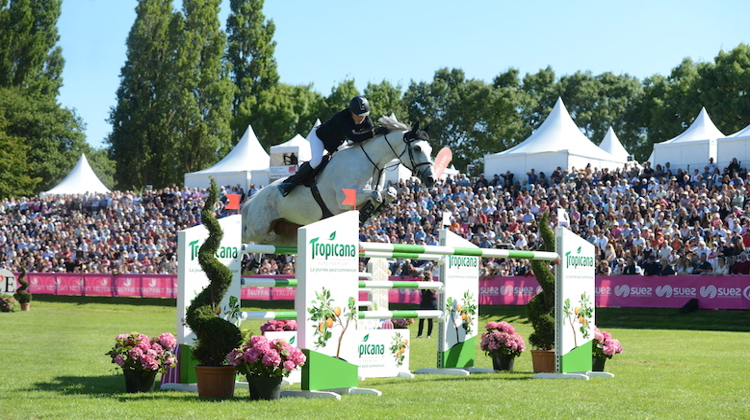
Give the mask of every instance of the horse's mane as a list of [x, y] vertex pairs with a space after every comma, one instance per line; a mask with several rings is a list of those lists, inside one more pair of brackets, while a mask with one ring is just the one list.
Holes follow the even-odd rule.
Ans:
[[409, 130], [409, 126], [404, 123], [398, 121], [394, 114], [389, 115], [391, 116], [383, 116], [378, 119], [378, 122], [392, 131], [399, 130]]

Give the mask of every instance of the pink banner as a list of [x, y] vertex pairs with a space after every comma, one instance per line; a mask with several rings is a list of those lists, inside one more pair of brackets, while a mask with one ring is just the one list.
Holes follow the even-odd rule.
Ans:
[[[750, 309], [750, 276], [696, 276], [626, 276], [608, 277], [600, 276], [596, 278], [596, 305], [600, 307], [639, 307], [680, 308], [692, 298], [698, 299], [700, 308], [723, 309]], [[177, 275], [145, 275], [141, 274], [110, 276], [102, 274], [46, 273], [28, 273], [27, 278], [30, 284], [29, 291], [33, 294], [146, 297], [173, 298], [177, 297]], [[524, 305], [537, 293], [539, 287], [535, 277], [500, 277], [479, 281], [479, 304], [484, 305]], [[291, 287], [264, 288], [248, 287], [242, 289], [241, 298], [245, 300], [294, 300], [295, 289]], [[419, 289], [389, 289], [389, 302], [418, 304], [420, 299]], [[419, 280], [414, 278], [404, 278], [392, 275], [391, 280]], [[359, 292], [360, 300], [367, 300], [367, 292]]]
[[697, 299], [700, 308], [721, 309], [750, 309], [750, 276], [694, 276], [652, 276], [648, 277], [634, 276], [598, 277], [596, 283], [596, 298], [597, 306], [612, 307], [644, 307], [675, 308], [684, 306], [690, 299]]

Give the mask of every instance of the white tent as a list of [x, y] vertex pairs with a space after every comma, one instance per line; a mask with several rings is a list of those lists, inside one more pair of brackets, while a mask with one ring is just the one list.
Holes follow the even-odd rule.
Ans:
[[716, 162], [719, 168], [724, 168], [728, 167], [732, 159], [736, 157], [742, 167], [744, 161], [746, 167], [750, 160], [750, 125], [735, 133], [723, 138], [717, 139], [717, 155]]
[[558, 166], [564, 170], [583, 169], [588, 163], [597, 168], [614, 168], [623, 166], [627, 162], [627, 157], [618, 157], [603, 150], [590, 141], [575, 124], [566, 109], [561, 99], [559, 98], [550, 114], [540, 127], [528, 138], [520, 144], [512, 148], [498, 153], [485, 155], [484, 160], [484, 173], [488, 175], [489, 180], [495, 174], [505, 174], [507, 170], [515, 175], [517, 179], [524, 179], [526, 173], [533, 169], [538, 173], [543, 171], [548, 177]]
[[657, 163], [663, 165], [669, 161], [673, 172], [678, 169], [689, 170], [697, 168], [701, 169], [709, 162], [709, 158], [717, 159], [717, 139], [725, 136], [715, 127], [706, 110], [702, 108], [698, 116], [688, 129], [678, 136], [666, 141], [654, 144], [654, 148], [649, 160], [654, 168]]
[[91, 168], [84, 154], [82, 154], [77, 163], [64, 179], [58, 185], [51, 189], [40, 194], [41, 196], [54, 195], [97, 193], [108, 193], [110, 191], [100, 180]]
[[627, 161], [630, 155], [619, 140], [612, 127], [610, 126], [606, 134], [599, 147], [603, 150], [619, 158]]
[[251, 181], [251, 170], [268, 169], [269, 156], [259, 142], [250, 125], [240, 141], [227, 156], [211, 167], [197, 172], [184, 174], [185, 186], [191, 188], [208, 188], [210, 184], [209, 176], [213, 176], [219, 186], [229, 185], [233, 186], [239, 184], [246, 192]]

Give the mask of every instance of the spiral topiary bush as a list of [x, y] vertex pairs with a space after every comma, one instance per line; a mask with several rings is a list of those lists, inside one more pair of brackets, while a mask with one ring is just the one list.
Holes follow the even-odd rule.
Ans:
[[[548, 261], [532, 260], [531, 264], [535, 277], [543, 290], [532, 298], [526, 305], [528, 318], [532, 325], [534, 331], [529, 337], [529, 341], [534, 348], [541, 350], [550, 350], [554, 349], [555, 337], [554, 305], [555, 297], [555, 276]], [[546, 210], [542, 215], [539, 222], [539, 229], [543, 242], [537, 250], [555, 252], [555, 236], [549, 225], [549, 215]]]
[[32, 299], [32, 294], [26, 291], [30, 285], [24, 278], [27, 273], [25, 266], [22, 263], [21, 268], [21, 274], [17, 280], [20, 285], [13, 297], [21, 304], [29, 303]]
[[232, 281], [232, 272], [214, 256], [223, 238], [223, 232], [214, 214], [214, 208], [218, 195], [218, 190], [215, 180], [211, 177], [209, 194], [201, 211], [201, 221], [209, 231], [209, 236], [199, 249], [198, 257], [199, 263], [209, 280], [209, 284], [193, 300], [186, 312], [186, 323], [196, 335], [197, 339], [191, 350], [194, 358], [203, 366], [221, 366], [225, 364], [226, 356], [242, 342], [242, 335], [240, 329], [234, 324], [218, 316], [221, 309], [220, 304]]

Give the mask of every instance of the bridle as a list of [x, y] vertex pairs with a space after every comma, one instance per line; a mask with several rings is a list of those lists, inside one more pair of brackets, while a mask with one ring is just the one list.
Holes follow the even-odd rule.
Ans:
[[[414, 158], [413, 152], [411, 147], [411, 143], [422, 140], [415, 137], [410, 139], [406, 137], [409, 132], [403, 134], [402, 141], [408, 146], [400, 153], [397, 152], [389, 140], [386, 133], [383, 136], [386, 143], [399, 161], [400, 165], [404, 163], [401, 159], [404, 154], [408, 152], [409, 160], [410, 165], [404, 164], [413, 174], [419, 174], [418, 169], [421, 166], [428, 165], [432, 165], [432, 162], [425, 162], [417, 163]], [[378, 166], [367, 153], [362, 143], [359, 143], [360, 148], [373, 166], [378, 172], [378, 179], [382, 176], [383, 171], [387, 169], [387, 165], [380, 169]]]

